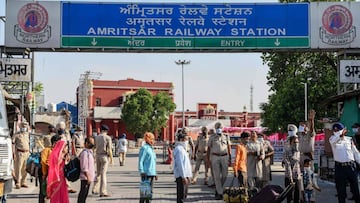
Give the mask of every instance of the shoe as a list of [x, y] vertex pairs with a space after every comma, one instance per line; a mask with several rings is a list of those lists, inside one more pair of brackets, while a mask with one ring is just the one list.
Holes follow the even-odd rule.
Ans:
[[110, 197], [112, 195], [106, 194], [102, 194], [104, 195], [100, 195], [100, 197]]
[[212, 188], [215, 187], [215, 184], [211, 184], [213, 185], [209, 185], [207, 186]]
[[73, 189], [69, 189], [68, 192], [71, 193], [76, 193], [77, 191]]
[[97, 192], [92, 191], [92, 194], [95, 195], [99, 195], [99, 193]]
[[15, 188], [17, 189], [20, 189], [20, 186], [18, 185], [17, 184]]
[[21, 187], [26, 188], [30, 187], [29, 186], [25, 184], [24, 184], [22, 185], [21, 186]]
[[222, 200], [223, 199], [222, 195], [216, 195], [215, 198], [217, 200]]

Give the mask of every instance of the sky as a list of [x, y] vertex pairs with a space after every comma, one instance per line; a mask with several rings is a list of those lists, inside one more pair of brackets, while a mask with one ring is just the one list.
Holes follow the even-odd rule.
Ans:
[[[182, 60], [191, 60], [190, 64], [184, 66], [184, 108], [195, 112], [197, 103], [218, 103], [218, 110], [231, 111], [243, 111], [244, 105], [250, 112], [250, 87], [253, 86], [253, 112], [260, 112], [259, 105], [268, 101], [269, 87], [267, 84], [266, 76], [269, 70], [268, 66], [262, 64], [261, 53], [58, 53], [35, 52], [34, 56], [35, 76], [35, 82], [41, 82], [44, 86], [45, 104], [52, 103], [58, 103], [64, 101], [72, 104], [76, 102], [76, 89], [79, 84], [80, 75], [88, 71], [102, 74], [98, 79], [105, 80], [123, 80], [130, 78], [143, 81], [172, 82], [174, 85], [175, 102], [179, 111], [182, 109], [182, 81], [181, 66], [175, 64], [175, 61]], [[205, 1], [192, 0], [191, 3], [260, 3], [277, 2], [272, 0], [252, 1], [248, 0], [236, 1], [232, 0], [222, 1]], [[4, 45], [4, 23], [0, 20], [0, 45]], [[5, 0], [0, 0], [0, 16], [5, 16]], [[170, 0], [162, 1], [153, 0], [144, 2], [178, 2], [185, 3], [182, 1]], [[131, 2], [118, 0], [116, 1], [107, 0], [106, 2]], [[87, 0], [87, 2], [101, 2], [98, 1]]]

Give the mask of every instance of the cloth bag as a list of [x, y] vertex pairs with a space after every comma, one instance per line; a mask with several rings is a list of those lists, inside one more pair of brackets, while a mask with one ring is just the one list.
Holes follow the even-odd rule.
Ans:
[[149, 180], [143, 180], [142, 182], [141, 180], [140, 187], [140, 197], [141, 199], [150, 200], [152, 199], [152, 190], [151, 185]]

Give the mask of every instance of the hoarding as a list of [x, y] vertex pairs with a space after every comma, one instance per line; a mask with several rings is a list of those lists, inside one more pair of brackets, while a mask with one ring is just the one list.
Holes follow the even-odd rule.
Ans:
[[26, 82], [30, 82], [31, 80], [31, 59], [17, 58], [0, 58], [0, 81], [9, 81]]
[[311, 4], [311, 49], [329, 49], [352, 48], [360, 48], [360, 38], [356, 34], [360, 26], [360, 2], [315, 2]]
[[340, 83], [360, 83], [360, 60], [340, 60], [340, 72], [339, 70], [340, 76]]

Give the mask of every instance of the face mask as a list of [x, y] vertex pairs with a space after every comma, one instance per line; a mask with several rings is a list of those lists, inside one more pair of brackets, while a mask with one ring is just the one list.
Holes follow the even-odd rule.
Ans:
[[312, 169], [311, 168], [309, 165], [308, 167], [304, 167], [304, 170], [308, 172]]
[[262, 138], [258, 138], [259, 143], [260, 142], [264, 142], [264, 138], [260, 137]]
[[288, 136], [290, 137], [291, 136], [295, 136], [295, 131], [288, 131]]
[[88, 143], [88, 147], [89, 149], [93, 149], [94, 148], [94, 144]]
[[299, 132], [305, 132], [305, 127], [303, 126], [299, 126], [298, 131]]
[[27, 132], [27, 128], [21, 128], [20, 131], [23, 132]]
[[340, 136], [342, 134], [343, 130], [338, 130], [340, 131], [334, 132], [335, 137], [336, 136]]
[[216, 128], [216, 134], [218, 135], [222, 134], [222, 129], [218, 128], [217, 130]]
[[353, 133], [356, 133], [354, 134], [358, 133], [358, 128], [352, 128]]

